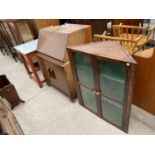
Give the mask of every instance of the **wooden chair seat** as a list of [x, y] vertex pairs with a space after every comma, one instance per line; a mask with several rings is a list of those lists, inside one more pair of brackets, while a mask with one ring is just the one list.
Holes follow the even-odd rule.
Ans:
[[143, 51], [140, 51], [134, 54], [136, 56], [142, 57], [145, 58], [151, 58], [153, 55], [154, 51], [154, 47], [152, 48], [150, 48]]

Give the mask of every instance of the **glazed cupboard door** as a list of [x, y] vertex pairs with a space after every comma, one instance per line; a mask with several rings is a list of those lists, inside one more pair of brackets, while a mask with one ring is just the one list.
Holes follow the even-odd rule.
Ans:
[[102, 116], [104, 119], [120, 128], [122, 127], [124, 102], [125, 92], [126, 75], [127, 71], [126, 65], [127, 64], [118, 62], [106, 60], [99, 60], [99, 77], [101, 93], [101, 102]]
[[83, 106], [84, 106], [95, 113], [98, 114], [96, 98], [95, 90], [94, 75], [92, 60], [92, 57], [90, 56], [79, 53], [75, 53], [74, 56], [74, 60], [76, 71], [78, 83], [80, 91], [82, 98], [82, 102]]

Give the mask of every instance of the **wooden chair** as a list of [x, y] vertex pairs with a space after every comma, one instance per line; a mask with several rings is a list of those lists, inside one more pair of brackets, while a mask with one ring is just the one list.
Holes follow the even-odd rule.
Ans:
[[134, 53], [138, 50], [137, 45], [137, 43], [141, 37], [142, 36], [140, 36], [134, 40], [127, 39], [119, 37], [115, 37], [106, 35], [107, 33], [105, 30], [104, 33], [101, 35], [96, 34], [94, 35], [95, 39], [93, 40], [97, 41], [104, 40], [109, 40], [119, 42], [128, 52], [128, 53], [132, 55]]
[[126, 39], [132, 40], [136, 40], [140, 35], [142, 37], [138, 40], [137, 45], [138, 48], [143, 47], [145, 47], [145, 44], [149, 42], [151, 40], [152, 40], [153, 35], [152, 35], [154, 31], [155, 27], [155, 26], [154, 26], [147, 28], [138, 26], [134, 26], [126, 25], [118, 24], [120, 25], [113, 25], [112, 30], [113, 28], [113, 35], [116, 37], [120, 37]]
[[151, 48], [144, 50], [137, 53], [133, 55], [133, 57], [137, 63], [137, 66], [135, 78], [135, 86], [133, 99], [133, 103], [143, 109], [155, 115], [155, 48]]

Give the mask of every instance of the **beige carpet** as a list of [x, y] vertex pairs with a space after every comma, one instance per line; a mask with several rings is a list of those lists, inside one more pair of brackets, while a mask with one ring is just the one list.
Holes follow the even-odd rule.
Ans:
[[[6, 74], [9, 79], [16, 87], [20, 97], [26, 101], [24, 104], [21, 104], [13, 110], [13, 111], [23, 130], [25, 134], [125, 134], [125, 133], [106, 122], [79, 105], [77, 100], [73, 105], [68, 98], [57, 90], [51, 87], [49, 87], [45, 84], [43, 88], [40, 89], [34, 80], [30, 79], [25, 70], [24, 66], [20, 62], [16, 63], [12, 58], [8, 56], [3, 56], [0, 52], [0, 74]], [[129, 126], [129, 134], [155, 134], [154, 122], [155, 122], [155, 117], [134, 106], [132, 108], [132, 113]], [[137, 117], [137, 112], [143, 114]], [[144, 122], [143, 120], [143, 116], [146, 116]], [[154, 126], [151, 126], [152, 123]]]

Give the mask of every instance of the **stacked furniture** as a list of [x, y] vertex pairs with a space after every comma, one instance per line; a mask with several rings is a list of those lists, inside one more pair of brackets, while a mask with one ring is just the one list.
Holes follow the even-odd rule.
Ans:
[[76, 97], [76, 93], [75, 84], [73, 78], [66, 48], [69, 45], [76, 45], [81, 44], [88, 43], [92, 41], [91, 27], [87, 25], [65, 24], [67, 25], [57, 26], [51, 26], [40, 30], [39, 34], [38, 43], [38, 47], [37, 49], [38, 53], [37, 55], [40, 62], [43, 74], [48, 85], [51, 85], [55, 87], [61, 91], [65, 94], [70, 97], [71, 101], [74, 101]]
[[0, 102], [0, 135], [22, 135], [24, 134], [20, 126], [15, 117], [11, 111], [11, 110], [8, 109], [2, 101], [1, 99]]
[[135, 66], [136, 62], [134, 60], [121, 46], [121, 45], [116, 42], [110, 41], [105, 41], [101, 42], [98, 42], [75, 46], [69, 46], [68, 51], [69, 58], [74, 76], [75, 81], [79, 100], [80, 104], [94, 113], [100, 117], [114, 125], [120, 129], [126, 132], [128, 131], [128, 126], [132, 100], [134, 82], [134, 78]]
[[19, 95], [18, 94], [14, 85], [7, 79], [6, 75], [0, 75], [0, 97], [5, 98], [11, 105], [11, 107], [12, 109], [20, 104], [20, 102], [24, 103], [24, 101], [20, 99]]
[[17, 54], [15, 50], [13, 48], [14, 44], [15, 46], [15, 41], [11, 32], [10, 32], [8, 27], [6, 23], [4, 22], [6, 21], [1, 20], [0, 23], [0, 49], [3, 55], [7, 54], [5, 55], [7, 55], [11, 54], [14, 60], [17, 61]]
[[13, 35], [14, 39], [15, 38], [17, 45], [30, 41], [34, 39], [34, 35], [29, 24], [28, 20], [24, 19], [9, 19], [4, 21], [7, 23], [10, 30]]

